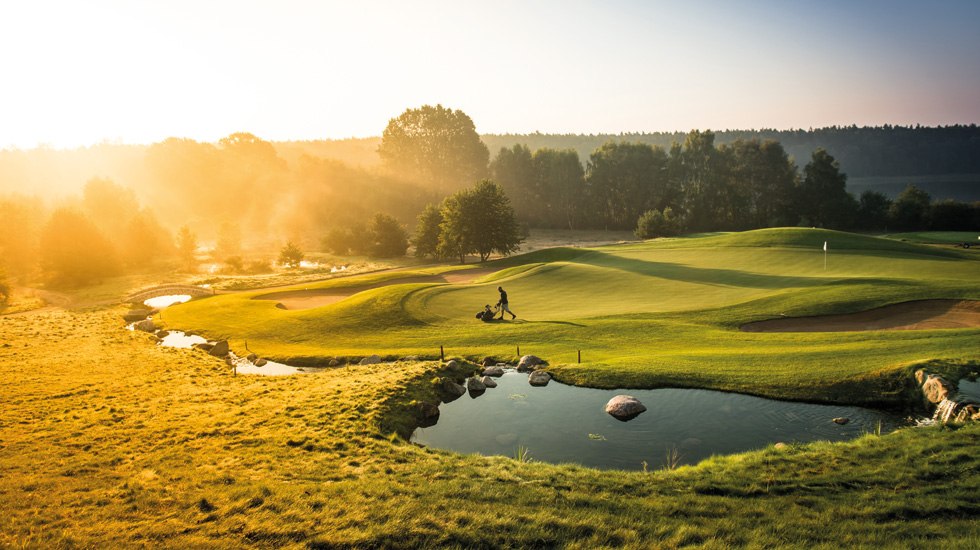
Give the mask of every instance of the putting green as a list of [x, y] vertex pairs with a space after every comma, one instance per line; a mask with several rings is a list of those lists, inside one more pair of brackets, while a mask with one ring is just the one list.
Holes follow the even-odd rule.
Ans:
[[[548, 359], [560, 379], [601, 386], [691, 385], [812, 399], [837, 399], [826, 392], [842, 378], [858, 378], [928, 359], [976, 360], [977, 328], [896, 332], [777, 334], [744, 333], [737, 328], [745, 323], [778, 317], [850, 313], [915, 299], [980, 299], [980, 261], [965, 253], [833, 231], [787, 228], [586, 249], [552, 249], [488, 264], [500, 270], [469, 283], [420, 282], [400, 285], [397, 278], [438, 275], [442, 269], [461, 272], [458, 266], [347, 278], [304, 286], [307, 292], [350, 292], [354, 294], [332, 304], [296, 311], [277, 309], [274, 301], [254, 300], [261, 292], [212, 297], [167, 309], [167, 325], [229, 339], [239, 349], [247, 338], [250, 349], [275, 359], [315, 361], [317, 357], [379, 355], [437, 355], [441, 345], [454, 355], [512, 357], [518, 347]], [[507, 290], [518, 319], [486, 324], [473, 318], [484, 304], [496, 302], [498, 284]], [[581, 365], [576, 362], [579, 349], [585, 354]], [[829, 243], [825, 269], [823, 243]]]

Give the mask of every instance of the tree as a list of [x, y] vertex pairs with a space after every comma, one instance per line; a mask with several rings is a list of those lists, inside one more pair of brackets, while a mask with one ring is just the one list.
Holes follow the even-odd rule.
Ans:
[[530, 149], [526, 145], [516, 144], [511, 148], [501, 148], [489, 168], [491, 178], [499, 184], [506, 194], [512, 201], [517, 219], [527, 222], [536, 222], [536, 206], [538, 197], [535, 192], [535, 184], [536, 174]]
[[111, 244], [91, 221], [79, 212], [67, 208], [63, 208], [55, 211], [42, 230], [40, 244], [41, 265], [54, 283], [69, 285], [82, 285], [119, 273], [119, 266], [115, 251]]
[[741, 229], [768, 227], [776, 225], [788, 225], [796, 223], [792, 211], [792, 196], [797, 177], [796, 167], [780, 144], [771, 140], [761, 142], [757, 139], [747, 140], [740, 139], [719, 148], [722, 156], [727, 157], [730, 181], [729, 192], [727, 204], [734, 227]]
[[892, 202], [885, 194], [872, 190], [865, 190], [860, 196], [857, 214], [858, 226], [859, 229], [878, 231], [886, 229], [888, 224], [888, 218], [889, 210]]
[[6, 271], [0, 266], [0, 307], [5, 306], [8, 302], [10, 298], [11, 294], [11, 287], [7, 280]]
[[240, 256], [242, 244], [241, 230], [238, 222], [228, 221], [223, 221], [219, 228], [217, 241], [213, 256], [217, 259], [222, 259], [234, 256]]
[[37, 267], [39, 239], [40, 232], [46, 218], [40, 198], [30, 198], [13, 195], [0, 199], [0, 218], [3, 224], [3, 230], [0, 230], [0, 256], [8, 271], [8, 275], [13, 279], [25, 277]]
[[95, 178], [88, 181], [83, 188], [83, 198], [82, 202], [86, 213], [104, 235], [115, 241], [117, 245], [121, 245], [119, 238], [125, 234], [126, 225], [139, 209], [139, 204], [132, 190], [117, 184], [108, 179]]
[[432, 182], [438, 190], [447, 191], [485, 176], [490, 153], [480, 138], [470, 117], [461, 111], [448, 109], [441, 106], [424, 105], [417, 109], [408, 109], [398, 117], [390, 120], [384, 131], [378, 153], [382, 160], [389, 169], [413, 179]]
[[663, 211], [653, 210], [648, 210], [639, 217], [634, 234], [641, 239], [649, 239], [653, 238], [674, 236], [680, 233], [681, 225], [681, 221], [674, 213], [670, 207], [665, 207]]
[[980, 227], [980, 202], [975, 202], [971, 205], [960, 201], [944, 200], [932, 204], [929, 215], [931, 229], [945, 231], [971, 231]]
[[304, 254], [300, 248], [292, 241], [288, 241], [280, 251], [278, 262], [288, 268], [294, 268], [298, 266], [304, 258]]
[[486, 261], [493, 252], [508, 255], [517, 250], [523, 239], [513, 210], [508, 199], [499, 185], [489, 180], [484, 180], [471, 189], [464, 189], [447, 198], [442, 205], [441, 212], [443, 220], [440, 229], [438, 252], [444, 257], [458, 257], [461, 263], [465, 263], [465, 255], [472, 253], [479, 253], [481, 261]]
[[178, 258], [184, 270], [191, 272], [196, 271], [196, 258], [195, 254], [198, 246], [196, 235], [190, 229], [187, 225], [183, 225], [178, 232], [176, 242]]
[[535, 210], [535, 214], [531, 219], [541, 225], [552, 227], [561, 227], [574, 228], [585, 191], [584, 171], [576, 151], [572, 149], [560, 150], [546, 148], [536, 150], [532, 158], [534, 202], [529, 206]]
[[440, 225], [443, 220], [439, 209], [436, 205], [428, 204], [417, 219], [417, 226], [412, 241], [415, 247], [415, 256], [421, 258], [430, 257], [439, 258], [438, 247], [439, 241]]
[[134, 266], [144, 266], [161, 257], [171, 258], [174, 252], [171, 237], [159, 223], [150, 211], [144, 209], [135, 213], [126, 225], [123, 233], [119, 239], [123, 258], [127, 264]]
[[374, 257], [387, 258], [404, 256], [408, 247], [408, 233], [397, 220], [391, 216], [383, 213], [376, 213], [373, 218], [368, 230], [370, 237], [370, 243], [369, 254]]
[[688, 225], [695, 230], [705, 230], [723, 228], [730, 225], [733, 220], [731, 215], [735, 202], [726, 187], [730, 180], [727, 176], [726, 156], [720, 154], [714, 145], [715, 134], [710, 131], [699, 131], [695, 130], [687, 134], [683, 147], [671, 150], [679, 156], [674, 175], [679, 178], [678, 184]]
[[348, 227], [335, 227], [330, 229], [321, 241], [323, 249], [334, 254], [343, 256], [348, 255], [361, 255], [369, 252], [370, 246], [370, 237], [368, 229], [362, 224], [356, 223]]
[[892, 204], [889, 210], [889, 216], [891, 227], [897, 230], [923, 230], [928, 228], [928, 217], [930, 210], [931, 196], [914, 185], [910, 185], [903, 190]]
[[661, 148], [639, 143], [607, 142], [593, 152], [588, 163], [587, 174], [590, 208], [598, 214], [606, 226], [621, 229], [627, 229], [633, 227], [639, 215], [646, 210], [664, 208], [674, 195], [666, 175], [667, 155]]
[[797, 206], [804, 224], [830, 228], [846, 228], [856, 215], [857, 203], [846, 191], [847, 176], [840, 171], [839, 163], [825, 149], [819, 148], [812, 153], [811, 161], [804, 167], [804, 178], [797, 191]]

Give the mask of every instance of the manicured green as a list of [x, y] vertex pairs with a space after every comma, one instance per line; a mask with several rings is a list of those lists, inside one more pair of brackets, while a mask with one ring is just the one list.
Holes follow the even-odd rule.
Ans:
[[[262, 292], [212, 297], [168, 309], [163, 320], [169, 327], [196, 331], [214, 338], [231, 338], [233, 349], [243, 350], [246, 339], [251, 351], [287, 362], [314, 363], [333, 357], [354, 358], [375, 353], [392, 357], [411, 355], [434, 358], [442, 345], [450, 354], [472, 357], [514, 358], [518, 349], [544, 357], [559, 380], [600, 387], [692, 386], [738, 391], [777, 397], [831, 402], [899, 405], [907, 399], [908, 365], [927, 360], [976, 361], [980, 329], [768, 334], [741, 332], [738, 327], [747, 322], [777, 317], [852, 312], [909, 300], [939, 298], [980, 299], [980, 261], [967, 253], [827, 230], [787, 228], [689, 238], [667, 239], [589, 249], [550, 249], [495, 263], [501, 270], [471, 284], [452, 285], [436, 283], [394, 284], [361, 292], [333, 305], [293, 312], [275, 308], [275, 301], [252, 299]], [[497, 301], [496, 286], [505, 286], [518, 320], [487, 325], [472, 318], [483, 305]], [[349, 288], [460, 267], [433, 268], [334, 280], [302, 288]], [[823, 242], [829, 243], [825, 270]], [[576, 364], [578, 350], [582, 350], [583, 364]]]

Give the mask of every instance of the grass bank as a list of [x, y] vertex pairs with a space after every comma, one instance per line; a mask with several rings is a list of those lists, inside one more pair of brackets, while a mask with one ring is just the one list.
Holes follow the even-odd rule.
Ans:
[[392, 426], [411, 413], [413, 400], [426, 399], [438, 367], [435, 363], [399, 363], [341, 368], [319, 375], [273, 378], [232, 376], [221, 360], [196, 352], [151, 346], [146, 335], [124, 331], [116, 312], [47, 312], [32, 316], [0, 317], [0, 360], [6, 377], [0, 410], [0, 504], [3, 510], [0, 547], [269, 547], [306, 548], [458, 546], [463, 547], [679, 547], [683, 546], [916, 547], [974, 548], [980, 540], [976, 495], [980, 487], [980, 425], [954, 429], [906, 429], [884, 436], [869, 435], [849, 443], [797, 445], [711, 459], [694, 467], [630, 473], [450, 453], [417, 447], [391, 435]]

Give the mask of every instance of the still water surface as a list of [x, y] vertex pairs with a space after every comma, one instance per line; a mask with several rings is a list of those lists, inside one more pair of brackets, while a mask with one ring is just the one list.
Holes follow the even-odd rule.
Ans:
[[[572, 462], [592, 467], [634, 470], [642, 468], [645, 460], [651, 469], [664, 466], [668, 449], [676, 449], [680, 455], [680, 464], [694, 464], [712, 455], [736, 453], [761, 448], [776, 442], [843, 441], [880, 429], [883, 434], [908, 423], [904, 418], [884, 412], [856, 407], [823, 405], [779, 401], [738, 394], [696, 389], [602, 390], [569, 386], [552, 381], [545, 387], [530, 387], [526, 374], [509, 371], [497, 380], [498, 386], [475, 398], [466, 395], [450, 403], [440, 405], [440, 416], [437, 425], [416, 430], [411, 440], [424, 445], [465, 453], [514, 456], [518, 445], [527, 448], [531, 459], [554, 463]], [[619, 394], [633, 395], [649, 409], [628, 422], [618, 421], [602, 410], [608, 400]], [[851, 419], [845, 426], [832, 421], [839, 416]]]

